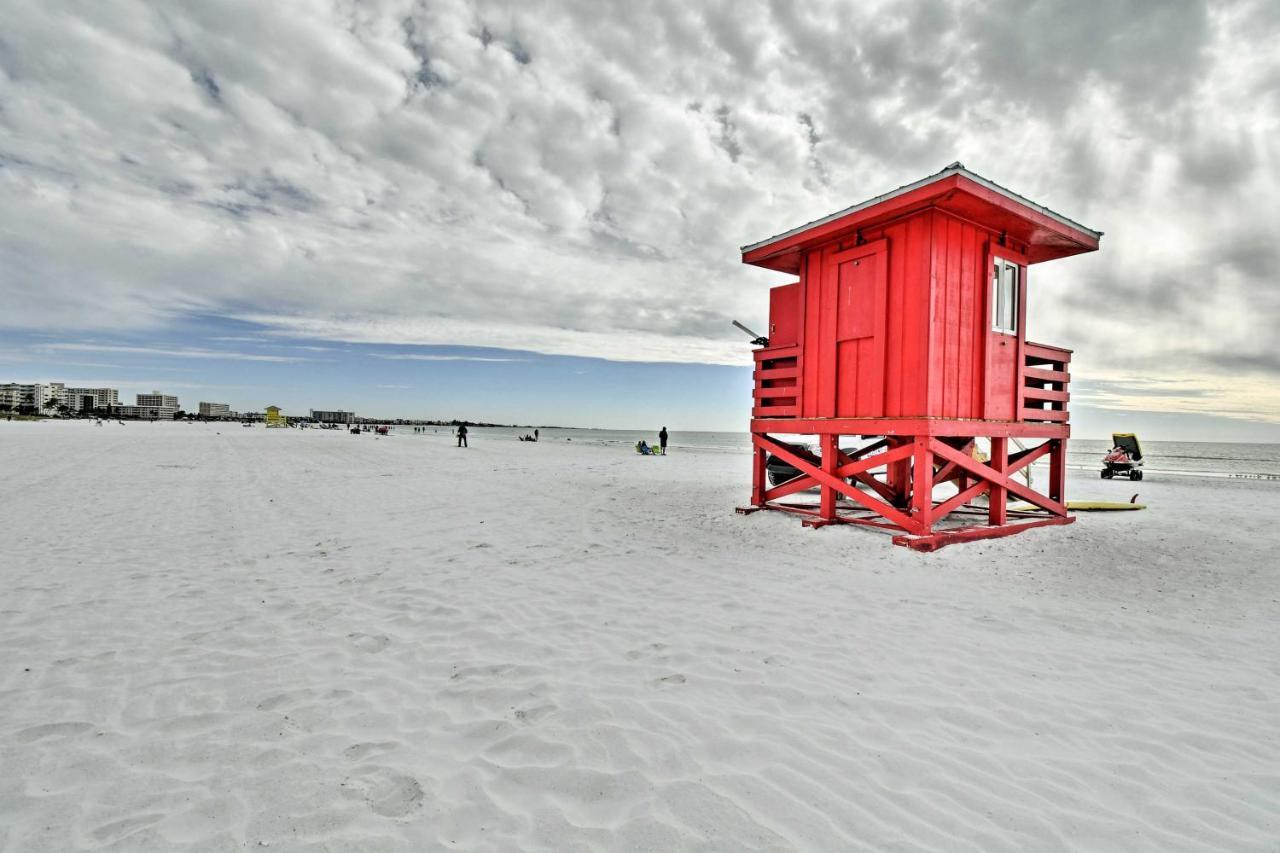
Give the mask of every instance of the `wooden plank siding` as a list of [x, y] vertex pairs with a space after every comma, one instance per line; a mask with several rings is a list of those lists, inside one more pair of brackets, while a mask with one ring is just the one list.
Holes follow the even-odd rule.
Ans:
[[988, 231], [939, 211], [930, 213], [931, 240], [929, 250], [933, 296], [928, 326], [929, 372], [928, 416], [955, 418], [982, 418], [985, 387], [986, 290], [988, 286], [984, 269]]
[[[999, 247], [991, 230], [935, 208], [808, 250], [800, 263], [799, 282], [777, 288], [774, 313], [794, 309], [795, 315], [769, 328], [788, 329], [778, 341], [796, 344], [757, 351], [753, 416], [804, 419], [929, 418], [1066, 423], [1069, 351], [1024, 341], [1028, 267], [1021, 267], [1018, 336], [992, 333], [989, 260], [994, 252], [1016, 263], [1026, 263], [1017, 246]], [[991, 377], [993, 337], [1000, 346], [999, 376]], [[871, 274], [872, 257], [880, 266]]]

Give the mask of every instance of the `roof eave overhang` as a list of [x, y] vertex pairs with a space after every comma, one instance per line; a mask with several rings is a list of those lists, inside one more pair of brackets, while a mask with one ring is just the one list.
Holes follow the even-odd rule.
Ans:
[[742, 247], [742, 259], [744, 263], [790, 272], [797, 272], [800, 254], [808, 247], [833, 239], [842, 234], [933, 206], [953, 192], [962, 191], [1026, 220], [1041, 232], [1051, 235], [1053, 248], [1042, 252], [1030, 252], [1033, 262], [1097, 250], [1101, 234], [969, 171], [960, 165], [953, 165], [933, 175], [765, 240]]

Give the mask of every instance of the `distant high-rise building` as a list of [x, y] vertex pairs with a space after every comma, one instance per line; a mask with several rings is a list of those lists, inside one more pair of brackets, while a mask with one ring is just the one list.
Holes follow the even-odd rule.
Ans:
[[65, 384], [58, 382], [50, 383], [11, 383], [0, 385], [0, 407], [5, 407], [16, 412], [28, 407], [37, 414], [55, 414], [65, 400]]
[[106, 388], [66, 388], [64, 396], [67, 406], [74, 412], [80, 412], [97, 409], [108, 409], [119, 404], [119, 394], [118, 389]]
[[213, 402], [204, 402], [202, 401], [198, 403], [199, 409], [199, 415], [203, 417], [226, 417], [230, 416], [230, 411], [229, 404]]
[[310, 410], [310, 416], [312, 420], [321, 423], [353, 424], [355, 420], [355, 415], [351, 412], [336, 410]]
[[150, 394], [136, 394], [136, 401], [138, 407], [157, 407], [179, 409], [179, 404], [177, 396], [164, 394], [162, 392], [153, 390]]
[[179, 409], [178, 397], [172, 395], [168, 395], [158, 391], [154, 391], [149, 394], [136, 394], [137, 404], [132, 406], [126, 405], [118, 405], [113, 408], [113, 412], [124, 417], [158, 420], [172, 420]]

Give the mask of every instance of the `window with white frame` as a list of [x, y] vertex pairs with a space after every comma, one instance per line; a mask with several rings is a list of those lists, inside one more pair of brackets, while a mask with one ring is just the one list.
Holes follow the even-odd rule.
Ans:
[[1018, 307], [1020, 268], [1016, 263], [994, 256], [991, 273], [992, 299], [992, 329], [998, 332], [1017, 335]]

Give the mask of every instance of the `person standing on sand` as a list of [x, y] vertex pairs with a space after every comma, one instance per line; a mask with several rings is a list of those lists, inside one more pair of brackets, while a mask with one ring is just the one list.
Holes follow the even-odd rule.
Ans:
[[462, 423], [457, 430], [458, 444], [457, 446], [461, 448], [468, 447], [467, 440], [468, 429], [465, 423]]
[[666, 427], [663, 426], [659, 434], [659, 442], [661, 453], [661, 455], [666, 455], [668, 440], [668, 435]]
[[538, 441], [540, 437], [539, 430], [535, 427], [534, 434], [534, 441]]

